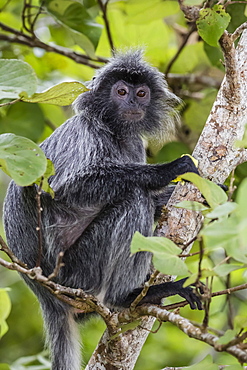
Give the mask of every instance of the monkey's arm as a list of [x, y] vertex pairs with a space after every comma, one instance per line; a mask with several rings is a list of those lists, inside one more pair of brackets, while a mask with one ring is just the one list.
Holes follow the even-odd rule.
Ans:
[[[184, 281], [185, 283], [186, 278], [173, 282], [168, 282], [157, 285], [151, 286], [148, 290], [147, 295], [141, 300], [140, 304], [149, 303], [156, 304], [160, 304], [162, 299], [166, 297], [172, 296], [177, 294], [187, 300], [190, 305], [191, 309], [197, 309], [202, 310], [202, 304], [200, 299], [193, 291], [192, 287], [183, 287]], [[143, 288], [138, 288], [131, 292], [122, 304], [123, 307], [129, 307], [134, 300], [141, 292]]]
[[161, 189], [166, 186], [174, 179], [180, 175], [189, 172], [199, 173], [193, 162], [188, 156], [184, 156], [175, 160], [172, 162], [159, 165], [133, 164], [105, 163], [101, 165], [92, 165], [82, 173], [77, 174], [73, 177], [67, 180], [65, 184], [57, 182], [55, 187], [51, 185], [55, 191], [57, 199], [61, 199], [65, 196], [70, 204], [80, 201], [87, 204], [94, 204], [96, 200], [100, 204], [106, 204], [113, 201], [125, 198], [127, 193], [135, 191], [138, 187], [148, 191]]

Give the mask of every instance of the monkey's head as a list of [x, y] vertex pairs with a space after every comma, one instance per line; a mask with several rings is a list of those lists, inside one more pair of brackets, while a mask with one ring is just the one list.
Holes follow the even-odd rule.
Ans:
[[155, 68], [146, 63], [143, 59], [141, 50], [131, 50], [123, 54], [118, 54], [109, 61], [109, 63], [100, 69], [89, 85], [90, 91], [81, 95], [77, 100], [75, 104], [78, 112], [86, 108], [91, 115], [107, 126], [115, 134], [126, 136], [132, 134], [145, 135], [152, 135], [161, 130], [167, 135], [174, 127], [174, 122], [177, 118], [175, 106], [180, 102], [179, 98], [168, 90], [167, 85], [163, 75]]

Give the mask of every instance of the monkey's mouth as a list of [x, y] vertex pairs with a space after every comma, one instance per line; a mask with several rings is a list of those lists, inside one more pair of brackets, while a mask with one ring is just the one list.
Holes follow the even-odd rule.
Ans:
[[133, 110], [135, 111], [128, 110], [130, 111], [126, 111], [123, 113], [123, 117], [125, 120], [134, 122], [142, 120], [144, 116], [144, 112], [141, 110]]

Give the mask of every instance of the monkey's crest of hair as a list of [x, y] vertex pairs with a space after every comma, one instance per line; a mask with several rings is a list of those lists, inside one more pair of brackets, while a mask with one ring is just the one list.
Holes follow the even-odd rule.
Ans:
[[[150, 104], [147, 110], [144, 120], [134, 127], [134, 132], [129, 131], [129, 134], [137, 133], [148, 137], [159, 134], [159, 139], [163, 142], [163, 136], [166, 140], [176, 132], [176, 127], [179, 123], [178, 106], [181, 102], [179, 98], [169, 90], [163, 74], [156, 68], [147, 63], [143, 58], [143, 50], [139, 49], [135, 50], [131, 49], [123, 53], [116, 53], [105, 66], [98, 70], [95, 76], [88, 85], [90, 91], [80, 95], [74, 103], [74, 107], [77, 113], [87, 110], [90, 117], [90, 108], [93, 108], [93, 114], [99, 117], [104, 122], [111, 122], [111, 128], [114, 127], [114, 121], [119, 135], [120, 131], [121, 117], [117, 116], [116, 111], [109, 100], [111, 88], [116, 82], [121, 80], [134, 85], [139, 85], [146, 84], [150, 89], [151, 95]], [[121, 125], [126, 132], [126, 124]]]

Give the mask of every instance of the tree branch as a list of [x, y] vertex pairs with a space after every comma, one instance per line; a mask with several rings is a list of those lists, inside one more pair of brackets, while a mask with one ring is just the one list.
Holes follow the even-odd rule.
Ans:
[[76, 62], [76, 63], [85, 65], [95, 69], [99, 69], [101, 65], [95, 63], [106, 63], [107, 59], [100, 57], [92, 58], [84, 54], [81, 54], [77, 52], [72, 51], [69, 49], [59, 46], [50, 45], [42, 42], [36, 36], [32, 37], [22, 32], [8, 26], [1, 22], [0, 23], [0, 28], [4, 31], [11, 33], [13, 35], [0, 34], [0, 40], [6, 41], [10, 43], [16, 43], [20, 44], [25, 45], [31, 48], [37, 47], [42, 49], [48, 52], [53, 52], [64, 56]]
[[[236, 344], [235, 344], [237, 340], [234, 340], [234, 344], [230, 343], [229, 348], [225, 345], [221, 345], [218, 343], [219, 337], [215, 335], [203, 331], [198, 327], [194, 326], [189, 320], [173, 312], [169, 312], [163, 308], [152, 305], [143, 305], [138, 307], [133, 315], [144, 316], [146, 315], [153, 316], [161, 321], [168, 321], [176, 326], [188, 336], [190, 337], [206, 343], [213, 347], [216, 351], [220, 352], [225, 351], [231, 354], [235, 357], [242, 363], [247, 362], [247, 352], [243, 350]], [[119, 314], [119, 322], [124, 316], [124, 320], [128, 319], [124, 315], [129, 314], [125, 311]], [[241, 339], [244, 340], [246, 335]]]

